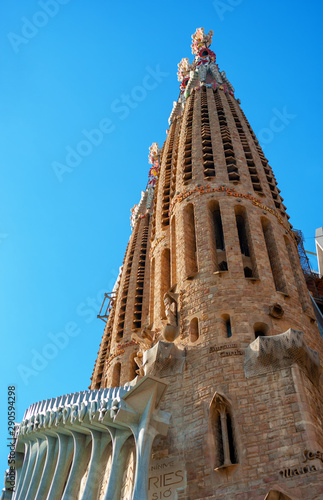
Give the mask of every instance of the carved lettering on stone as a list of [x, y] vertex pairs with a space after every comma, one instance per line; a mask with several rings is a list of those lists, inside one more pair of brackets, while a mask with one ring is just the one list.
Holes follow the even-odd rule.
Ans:
[[238, 346], [238, 344], [236, 343], [228, 343], [230, 344], [225, 344], [217, 346], [212, 346], [209, 348], [209, 352], [211, 353], [213, 352], [217, 352], [221, 350], [233, 348], [237, 348]]
[[186, 473], [184, 464], [171, 459], [161, 460], [151, 461], [149, 472], [148, 495], [148, 500], [161, 500], [165, 499], [172, 500], [176, 500], [178, 495], [178, 490], [184, 490], [187, 483], [186, 480]]

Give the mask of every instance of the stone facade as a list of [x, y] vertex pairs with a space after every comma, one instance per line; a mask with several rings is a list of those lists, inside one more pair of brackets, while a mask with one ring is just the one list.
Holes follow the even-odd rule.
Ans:
[[[300, 499], [313, 500], [322, 498], [323, 439], [322, 428], [323, 401], [320, 386], [322, 343], [300, 262], [295, 237], [272, 170], [265, 157], [224, 72], [220, 72], [210, 47], [212, 32], [206, 35], [201, 27], [193, 36], [194, 61], [182, 60], [179, 66], [180, 95], [172, 110], [167, 138], [161, 150], [155, 143], [150, 150], [151, 167], [148, 186], [132, 215], [132, 231], [120, 275], [105, 316], [106, 325], [91, 380], [90, 393], [131, 383], [133, 390], [147, 380], [153, 380], [156, 387], [166, 383], [169, 389], [155, 408], [155, 421], [164, 420], [164, 427], [154, 434], [149, 451], [141, 465], [148, 489], [138, 497], [138, 466], [131, 482], [130, 472], [141, 457], [137, 447], [130, 450], [119, 474], [119, 498], [180, 499], [230, 499], [249, 500]], [[102, 480], [110, 492], [112, 479], [107, 472]], [[118, 402], [116, 409], [117, 420], [128, 417], [117, 414], [122, 408]], [[146, 412], [138, 397], [138, 412]], [[168, 427], [166, 415], [172, 415]]]
[[[295, 237], [273, 173], [224, 73], [210, 71], [210, 59], [203, 64], [203, 57], [213, 57], [205, 34], [196, 32], [201, 41], [192, 65], [182, 61], [180, 66], [181, 94], [173, 108], [168, 135], [162, 150], [153, 208], [150, 217], [150, 250], [147, 262], [145, 286], [149, 292], [149, 310], [143, 320], [153, 344], [169, 341], [166, 335], [165, 293], [170, 292], [176, 304], [177, 323], [173, 355], [185, 358], [179, 370], [172, 371], [169, 364], [170, 354], [154, 353], [155, 367], [153, 373], [166, 378], [170, 386], [161, 407], [173, 414], [168, 436], [155, 439], [153, 462], [163, 464], [166, 459], [179, 463], [185, 472], [186, 486], [178, 490], [178, 498], [188, 499], [209, 498], [263, 499], [269, 494], [269, 498], [320, 498], [319, 474], [322, 468], [322, 424], [319, 416], [322, 412], [322, 401], [319, 390], [319, 355], [308, 355], [314, 351], [322, 356], [322, 344], [299, 259]], [[122, 383], [128, 380], [134, 351], [147, 350], [148, 346], [131, 345], [118, 357], [104, 361], [104, 380], [111, 383], [114, 366], [120, 362]], [[248, 370], [247, 352], [255, 353], [260, 340], [280, 335], [285, 339], [276, 352], [272, 347], [255, 361], [256, 370]], [[138, 219], [125, 258], [129, 260], [131, 244], [135, 246], [134, 256], [139, 253], [142, 219]], [[111, 329], [111, 353], [119, 353], [115, 323]], [[307, 358], [306, 364], [299, 361], [302, 357], [296, 346], [300, 334]], [[143, 374], [152, 371], [149, 353], [144, 354]], [[130, 341], [134, 328], [128, 327], [121, 342]], [[134, 312], [130, 301], [126, 321], [129, 326]], [[225, 438], [229, 441], [229, 463], [225, 463]], [[133, 283], [138, 269], [138, 258], [133, 257]], [[98, 387], [97, 363], [91, 388]], [[160, 487], [154, 498], [162, 498], [167, 489]], [[219, 398], [224, 401], [221, 412], [217, 407]], [[228, 437], [222, 436], [226, 424]], [[122, 280], [117, 297], [122, 294]]]

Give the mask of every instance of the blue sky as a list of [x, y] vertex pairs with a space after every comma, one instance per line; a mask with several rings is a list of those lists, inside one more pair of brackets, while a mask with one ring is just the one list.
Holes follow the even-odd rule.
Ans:
[[[3, 353], [1, 367], [0, 466], [6, 468], [6, 394], [8, 385], [15, 385], [17, 393], [17, 421], [21, 420], [25, 409], [34, 402], [67, 393], [87, 389], [105, 324], [96, 318], [104, 291], [111, 292], [130, 234], [130, 208], [138, 201], [147, 181], [149, 147], [153, 141], [164, 142], [173, 100], [178, 98], [177, 65], [183, 56], [191, 58], [191, 34], [200, 26], [214, 31], [212, 48], [217, 55], [217, 61], [235, 88], [243, 109], [259, 139], [275, 173], [293, 225], [304, 232], [307, 250], [315, 251], [314, 229], [323, 225], [321, 207], [323, 174], [320, 152], [322, 106], [321, 23], [323, 6], [321, 2], [236, 0], [219, 0], [202, 2], [120, 2], [72, 0], [17, 0], [2, 7], [0, 22], [1, 111], [0, 260], [1, 271], [0, 322]], [[272, 118], [282, 114], [280, 132], [272, 131]], [[91, 148], [84, 142], [90, 134], [93, 144]]]

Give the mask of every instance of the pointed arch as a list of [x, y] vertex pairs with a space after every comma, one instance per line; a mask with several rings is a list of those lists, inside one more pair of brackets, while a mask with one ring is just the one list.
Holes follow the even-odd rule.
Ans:
[[213, 397], [210, 407], [209, 416], [209, 431], [211, 435], [210, 445], [211, 447], [211, 455], [213, 462], [213, 467], [215, 470], [228, 467], [238, 463], [238, 454], [237, 450], [234, 426], [232, 411], [232, 406], [226, 397], [221, 394], [216, 392]]
[[274, 490], [270, 490], [268, 494], [265, 496], [264, 500], [293, 500], [292, 498], [281, 491], [276, 489]]
[[184, 232], [185, 240], [185, 261], [186, 277], [192, 277], [198, 272], [197, 251], [196, 233], [195, 226], [195, 213], [193, 204], [188, 204], [184, 209], [184, 222], [185, 234]]

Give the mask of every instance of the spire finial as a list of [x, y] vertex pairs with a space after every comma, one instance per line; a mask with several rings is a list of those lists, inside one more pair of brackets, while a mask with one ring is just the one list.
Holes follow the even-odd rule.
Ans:
[[205, 34], [205, 31], [203, 27], [199, 28], [197, 28], [195, 32], [192, 36], [193, 41], [191, 46], [193, 55], [195, 55], [199, 54], [200, 50], [205, 47], [207, 48], [211, 45], [212, 41], [213, 34], [213, 30], [210, 30], [208, 34]]
[[159, 143], [155, 142], [149, 147], [149, 163], [152, 165], [149, 171], [148, 177], [147, 192], [148, 190], [147, 206], [146, 204], [147, 209], [150, 209], [152, 205], [155, 185], [157, 180], [158, 175], [160, 166], [160, 160], [161, 148], [159, 148]]
[[161, 150], [157, 142], [155, 142], [150, 146], [149, 151], [149, 163], [152, 165], [149, 171], [149, 175], [148, 186], [146, 187], [154, 187], [157, 179], [159, 168], [159, 164], [160, 154]]
[[183, 82], [183, 80], [189, 76], [189, 74], [191, 67], [188, 58], [182, 58], [182, 59], [178, 65], [178, 74], [177, 72], [178, 80], [179, 82]]

